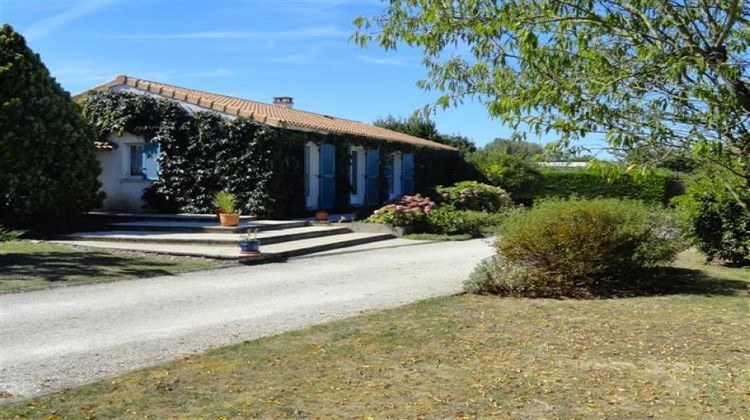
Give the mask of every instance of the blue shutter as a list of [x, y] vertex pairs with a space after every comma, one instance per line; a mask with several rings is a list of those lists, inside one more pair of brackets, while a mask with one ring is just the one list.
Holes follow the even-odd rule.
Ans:
[[402, 195], [413, 195], [415, 190], [414, 179], [414, 155], [411, 153], [402, 153]]
[[323, 144], [319, 146], [320, 156], [320, 194], [319, 207], [322, 209], [331, 209], [335, 207], [335, 146], [330, 144]]
[[376, 205], [380, 204], [379, 191], [379, 151], [376, 149], [366, 149], [366, 178], [365, 201], [365, 205]]
[[310, 148], [306, 144], [304, 147], [304, 192], [306, 198], [310, 195]]
[[144, 143], [142, 155], [142, 165], [144, 177], [149, 180], [153, 181], [158, 179], [159, 169], [159, 163], [160, 147], [158, 143], [151, 141]]

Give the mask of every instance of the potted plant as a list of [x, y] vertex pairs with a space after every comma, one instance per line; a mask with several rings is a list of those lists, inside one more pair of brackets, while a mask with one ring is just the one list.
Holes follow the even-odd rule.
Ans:
[[316, 210], [314, 217], [316, 221], [324, 222], [328, 222], [329, 214], [327, 210], [318, 210], [317, 212]]
[[249, 232], [242, 236], [239, 242], [241, 253], [246, 254], [254, 254], [260, 252], [260, 241], [257, 237], [258, 229], [254, 229], [250, 232]]
[[236, 211], [236, 202], [237, 200], [235, 195], [226, 191], [220, 191], [215, 194], [213, 203], [216, 208], [220, 209], [220, 213], [219, 216], [221, 225], [227, 227], [239, 226], [239, 215]]

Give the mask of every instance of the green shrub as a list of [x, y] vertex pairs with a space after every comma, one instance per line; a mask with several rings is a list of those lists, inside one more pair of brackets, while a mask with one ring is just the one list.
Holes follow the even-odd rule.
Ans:
[[590, 296], [610, 290], [630, 287], [638, 271], [671, 260], [683, 246], [679, 232], [669, 215], [660, 209], [632, 200], [596, 199], [587, 201], [574, 200], [570, 201], [549, 200], [541, 202], [530, 211], [510, 215], [503, 225], [502, 234], [496, 244], [500, 257], [492, 262], [495, 271], [481, 283], [481, 272], [473, 276], [471, 290], [519, 296]]
[[428, 213], [425, 220], [426, 228], [431, 233], [447, 235], [455, 235], [466, 234], [474, 236], [478, 236], [485, 233], [495, 233], [499, 226], [507, 216], [503, 213], [491, 213], [479, 211], [465, 210], [458, 210], [451, 206], [447, 205], [442, 205]]
[[533, 275], [532, 271], [522, 265], [513, 263], [498, 254], [484, 260], [479, 263], [464, 283], [464, 290], [470, 293], [483, 294], [494, 294], [504, 296], [542, 297], [547, 296], [563, 295], [562, 291], [553, 290], [554, 284], [546, 284]]
[[444, 204], [450, 205], [460, 210], [468, 210], [494, 212], [500, 211], [513, 205], [513, 203], [508, 193], [500, 187], [484, 184], [474, 181], [461, 181], [449, 187], [439, 186], [436, 191], [440, 194], [443, 205]]
[[540, 189], [533, 194], [537, 197], [549, 197], [568, 198], [572, 197], [587, 198], [621, 198], [639, 200], [650, 203], [659, 204], [667, 204], [674, 194], [676, 178], [664, 172], [658, 172], [636, 176], [624, 173], [613, 177], [608, 177], [596, 172], [587, 170], [543, 170], [542, 175], [542, 181]]
[[97, 196], [99, 167], [95, 157], [94, 132], [81, 117], [79, 108], [71, 99], [69, 94], [55, 80], [36, 54], [27, 47], [25, 40], [7, 24], [0, 27], [0, 218], [9, 225], [20, 224], [47, 227], [55, 227], [99, 204], [101, 199]]
[[742, 266], [750, 265], [750, 206], [750, 192], [743, 190], [739, 181], [734, 185], [730, 184], [731, 190], [724, 184], [708, 177], [701, 177], [693, 182], [687, 189], [686, 194], [672, 199], [678, 212], [699, 249], [707, 256], [709, 261], [716, 259], [731, 265]]
[[514, 155], [503, 154], [495, 157], [491, 162], [486, 162], [481, 165], [481, 171], [490, 183], [503, 188], [509, 192], [514, 199], [524, 201], [529, 201], [542, 184], [543, 178], [540, 172], [536, 167], [534, 163]]
[[450, 235], [466, 234], [473, 235], [478, 235], [480, 232], [480, 226], [477, 219], [472, 219], [466, 216], [467, 211], [460, 211], [449, 205], [442, 205], [433, 210], [427, 215], [426, 220], [427, 229], [432, 233]]
[[404, 227], [417, 225], [422, 223], [427, 215], [433, 211], [435, 204], [429, 197], [423, 197], [418, 194], [411, 196], [404, 196], [394, 203], [388, 204], [375, 211], [366, 221], [372, 223], [381, 223]]

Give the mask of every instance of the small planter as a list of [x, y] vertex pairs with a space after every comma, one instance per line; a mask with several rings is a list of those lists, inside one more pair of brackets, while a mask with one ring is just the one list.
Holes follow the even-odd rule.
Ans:
[[260, 252], [260, 240], [256, 239], [252, 240], [243, 240], [245, 239], [239, 241], [239, 245], [240, 247], [241, 253], [246, 254], [255, 254]]
[[228, 227], [234, 227], [239, 225], [240, 218], [238, 213], [220, 213], [219, 217], [221, 226]]
[[330, 214], [326, 211], [324, 210], [320, 210], [316, 212], [314, 216], [315, 220], [318, 221], [324, 222], [328, 221], [329, 215]]

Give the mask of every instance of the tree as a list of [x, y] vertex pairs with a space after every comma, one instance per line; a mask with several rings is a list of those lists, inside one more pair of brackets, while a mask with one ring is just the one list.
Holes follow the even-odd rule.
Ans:
[[488, 182], [506, 189], [516, 201], [529, 203], [534, 193], [541, 183], [541, 175], [534, 162], [544, 154], [543, 146], [530, 142], [497, 138], [469, 156], [469, 161], [481, 172]]
[[740, 0], [713, 1], [705, 0], [471, 0], [461, 1], [391, 0], [379, 16], [356, 18], [354, 39], [364, 46], [372, 41], [389, 50], [401, 44], [422, 49], [429, 76], [417, 85], [443, 93], [432, 107], [452, 107], [473, 96], [485, 103], [490, 114], [515, 128], [526, 126], [533, 132], [558, 131], [563, 145], [590, 133], [602, 133], [613, 149], [630, 150], [642, 148], [662, 151], [683, 150], [712, 165], [723, 167], [743, 182], [745, 188], [750, 187], [750, 96], [748, 56], [750, 33], [747, 29], [750, 5]]
[[545, 154], [545, 151], [543, 146], [539, 144], [520, 140], [513, 140], [501, 138], [496, 138], [491, 142], [484, 146], [478, 153], [483, 152], [490, 155], [497, 154], [514, 155], [525, 160], [533, 160]]
[[99, 169], [94, 152], [94, 135], [92, 129], [82, 120], [78, 106], [71, 100], [70, 96], [51, 76], [39, 57], [26, 46], [25, 40], [8, 25], [0, 27], [0, 218], [12, 223], [59, 223], [67, 217], [81, 213], [96, 204], [98, 186], [97, 177]]
[[434, 121], [426, 117], [422, 116], [413, 115], [407, 118], [399, 118], [389, 115], [386, 117], [379, 118], [373, 122], [373, 125], [428, 140], [436, 141], [440, 136]]
[[390, 115], [386, 117], [377, 119], [373, 124], [380, 127], [425, 139], [452, 146], [458, 148], [463, 157], [476, 150], [475, 144], [467, 137], [456, 134], [449, 135], [440, 133], [437, 128], [435, 122], [425, 116], [413, 115], [407, 118], [398, 118]]

